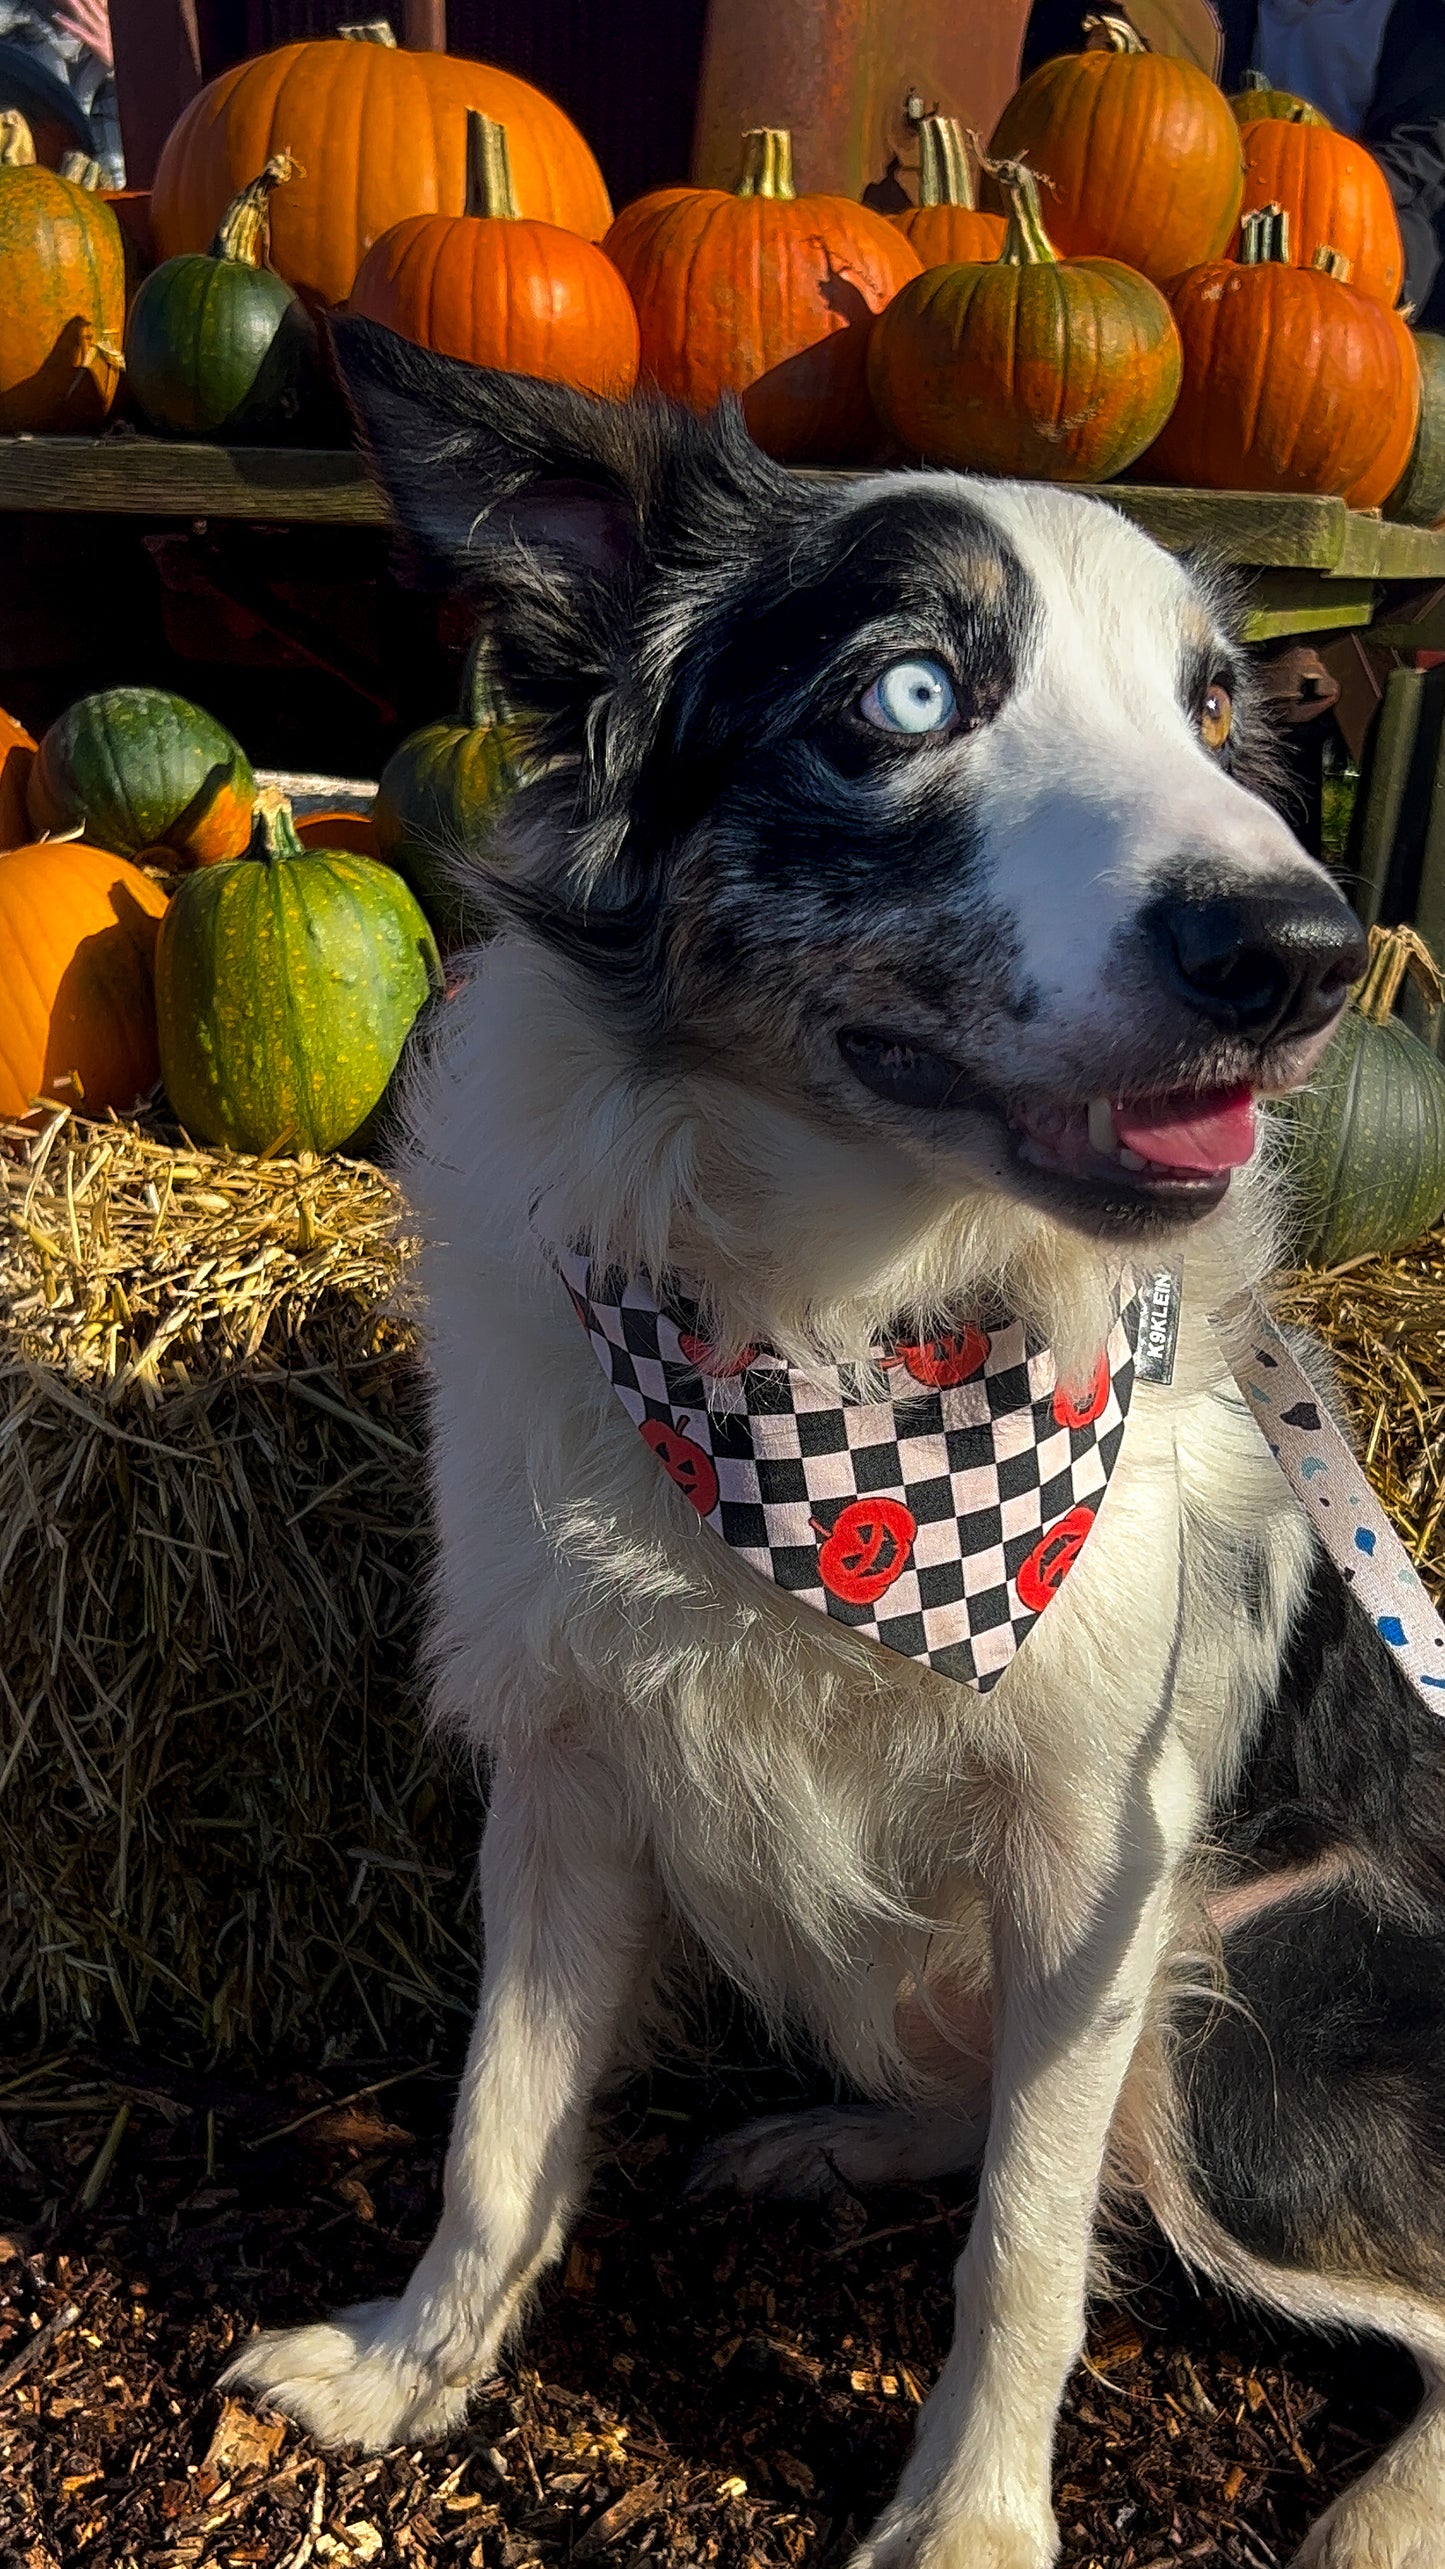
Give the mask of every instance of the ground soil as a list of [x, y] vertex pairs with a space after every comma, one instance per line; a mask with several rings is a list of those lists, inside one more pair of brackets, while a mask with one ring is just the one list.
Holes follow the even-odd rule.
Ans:
[[[724, 2122], [791, 2101], [793, 2074], [752, 2052], [735, 2067], [715, 2051], [705, 2068], [636, 2082], [608, 2109], [595, 2181], [566, 2267], [547, 2287], [519, 2358], [478, 2398], [470, 2424], [445, 2450], [336, 2457], [218, 2394], [217, 2372], [251, 2326], [319, 2315], [335, 2302], [400, 2286], [433, 2220], [454, 2064], [352, 2063], [323, 2075], [196, 2075], [117, 2055], [21, 2063], [0, 2072], [0, 2558], [8, 2569], [229, 2569], [464, 2564], [473, 2569], [692, 2562], [737, 2569], [837, 2569], [895, 2478], [950, 2327], [949, 2267], [970, 2215], [963, 2183], [805, 2208], [691, 2201], [681, 2191], [698, 2141]], [[1410, 2366], [1379, 2347], [1329, 2351], [1193, 2290], [1144, 2235], [1128, 2245], [1115, 2296], [1098, 2307], [1062, 2421], [1055, 2485], [1068, 2569], [1140, 2569], [1181, 2560], [1281, 2569], [1308, 2523], [1384, 2444], [1417, 2395]]]

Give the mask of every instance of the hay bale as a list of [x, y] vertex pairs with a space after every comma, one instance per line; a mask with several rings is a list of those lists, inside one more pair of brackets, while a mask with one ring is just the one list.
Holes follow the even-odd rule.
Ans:
[[414, 1252], [393, 1183], [360, 1161], [249, 1160], [180, 1147], [138, 1127], [55, 1115], [41, 1131], [0, 1128], [0, 2006], [31, 2028], [137, 2033], [149, 2020], [217, 2049], [302, 2045], [314, 2055], [403, 2033], [409, 2048], [445, 2013], [468, 2007], [477, 1972], [470, 1885], [478, 1816], [470, 1790], [425, 1741], [417, 1668], [420, 1585], [427, 1550], [421, 1385], [404, 1288]]
[[[425, 1735], [418, 1660], [421, 1578], [427, 1554], [422, 1391], [406, 1289], [415, 1249], [392, 1181], [361, 1161], [250, 1160], [172, 1145], [156, 1131], [55, 1115], [40, 1131], [0, 1127], [0, 2007], [34, 2030], [159, 2031], [213, 2048], [415, 2048], [446, 2014], [469, 2010], [477, 1970], [471, 1884], [479, 1815], [468, 1779], [444, 1767]], [[1436, 1593], [1445, 1592], [1445, 1232], [1405, 1255], [1282, 1282], [1278, 1306], [1330, 1340], [1375, 1481]]]
[[1281, 1278], [1271, 1298], [1280, 1318], [1310, 1327], [1329, 1345], [1369, 1474], [1436, 1602], [1445, 1601], [1445, 1227], [1399, 1256], [1358, 1258], [1332, 1271]]

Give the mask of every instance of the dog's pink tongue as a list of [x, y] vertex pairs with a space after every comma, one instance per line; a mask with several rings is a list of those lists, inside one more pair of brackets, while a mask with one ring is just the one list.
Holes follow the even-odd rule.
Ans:
[[1130, 1105], [1119, 1103], [1112, 1108], [1118, 1143], [1157, 1166], [1194, 1173], [1217, 1174], [1248, 1163], [1255, 1146], [1254, 1100], [1249, 1086], [1242, 1085], [1206, 1096], [1179, 1094]]

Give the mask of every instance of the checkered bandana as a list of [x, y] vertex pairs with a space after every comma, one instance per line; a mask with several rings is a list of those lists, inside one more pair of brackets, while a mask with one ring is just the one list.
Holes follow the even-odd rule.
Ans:
[[759, 1348], [729, 1377], [712, 1370], [694, 1312], [675, 1296], [663, 1309], [644, 1279], [593, 1273], [586, 1254], [551, 1248], [602, 1369], [657, 1460], [706, 1521], [752, 1568], [824, 1614], [949, 1677], [984, 1691], [997, 1682], [1076, 1558], [1094, 1522], [1121, 1446], [1133, 1385], [1138, 1296], [1120, 1311], [1090, 1387], [1074, 1399], [1058, 1388], [1053, 1357], [1015, 1320], [915, 1343], [890, 1339], [872, 1348], [872, 1363], [897, 1386], [882, 1398], [848, 1366], [795, 1367]]

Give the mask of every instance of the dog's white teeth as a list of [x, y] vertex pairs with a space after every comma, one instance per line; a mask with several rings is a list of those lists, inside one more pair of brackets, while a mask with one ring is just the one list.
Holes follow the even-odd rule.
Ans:
[[1107, 1157], [1119, 1157], [1119, 1148], [1111, 1104], [1107, 1098], [1101, 1097], [1090, 1100], [1087, 1111], [1087, 1126], [1090, 1145], [1098, 1153]]
[[1144, 1171], [1149, 1165], [1145, 1157], [1125, 1146], [1119, 1146], [1117, 1156], [1121, 1165], [1132, 1172]]

